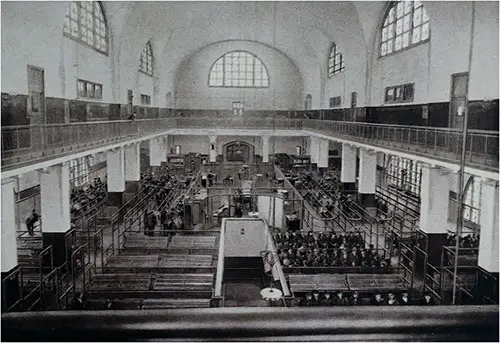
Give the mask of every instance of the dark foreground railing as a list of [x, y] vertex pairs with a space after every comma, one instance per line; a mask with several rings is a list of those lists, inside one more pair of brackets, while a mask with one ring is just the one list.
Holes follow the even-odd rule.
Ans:
[[312, 308], [220, 308], [144, 311], [109, 311], [10, 313], [2, 316], [2, 341], [90, 341], [185, 340], [233, 340], [274, 341], [278, 340], [295, 341], [498, 341], [498, 306], [451, 306], [407, 307], [398, 307], [371, 307], [323, 308], [319, 311]]

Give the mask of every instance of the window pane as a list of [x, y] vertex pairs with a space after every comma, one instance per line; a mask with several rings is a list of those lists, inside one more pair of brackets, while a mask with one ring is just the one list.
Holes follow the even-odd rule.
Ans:
[[396, 25], [396, 35], [401, 34], [403, 29], [403, 21], [404, 20], [401, 19], [397, 20]]
[[405, 6], [404, 13], [407, 14], [411, 12], [413, 3], [411, 2], [413, 1], [404, 1]]
[[90, 83], [87, 83], [87, 97], [92, 98], [96, 97], [95, 96], [94, 89], [94, 85]]
[[401, 2], [400, 1], [397, 5], [397, 18], [401, 18], [403, 15], [403, 10], [404, 4]]
[[407, 85], [405, 86], [404, 87], [404, 91], [403, 100], [413, 101], [413, 85]]
[[409, 32], [405, 32], [403, 35], [403, 41], [402, 45], [404, 49], [405, 48], [409, 45]]
[[414, 11], [414, 16], [413, 25], [415, 26], [419, 26], [421, 23], [421, 8], [419, 8]]
[[422, 26], [421, 40], [425, 40], [429, 38], [429, 23], [427, 23]]
[[414, 44], [419, 42], [420, 40], [420, 27], [416, 27], [418, 28], [414, 28], [412, 38], [412, 43]]
[[395, 49], [396, 51], [401, 49], [402, 47], [402, 36], [400, 35], [396, 37], [395, 42]]
[[387, 52], [387, 43], [382, 43], [381, 48], [381, 55], [384, 56]]
[[387, 47], [387, 53], [392, 53], [393, 49], [392, 45], [392, 41], [391, 43], [390, 41]]
[[82, 81], [78, 81], [77, 86], [78, 92], [78, 96], [83, 97], [87, 96], [86, 95], [86, 84]]
[[102, 99], [102, 86], [100, 85], [95, 85], [95, 97], [98, 99]]
[[403, 26], [403, 31], [408, 31], [410, 28], [410, 15], [408, 15], [404, 17]]

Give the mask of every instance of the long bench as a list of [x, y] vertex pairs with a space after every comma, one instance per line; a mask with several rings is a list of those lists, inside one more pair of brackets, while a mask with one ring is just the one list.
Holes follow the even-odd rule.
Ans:
[[402, 291], [407, 289], [400, 274], [314, 274], [310, 275], [300, 274], [289, 274], [289, 282], [293, 292], [309, 292], [313, 290], [324, 291], [357, 291], [361, 292], [384, 291]]
[[405, 286], [402, 276], [398, 274], [347, 274], [346, 278], [349, 290], [354, 291], [364, 292], [371, 291], [400, 291], [407, 290], [407, 286]]
[[206, 308], [210, 307], [211, 299], [195, 299], [184, 298], [182, 299], [146, 299], [142, 304], [142, 309], [146, 310], [153, 309], [160, 309], [183, 308]]
[[345, 275], [341, 274], [317, 274], [313, 275], [295, 274], [291, 274], [289, 277], [289, 282], [291, 287], [294, 292], [306, 292], [314, 290], [322, 291], [331, 290], [338, 290], [347, 291], [348, 287]]
[[103, 290], [149, 290], [151, 287], [151, 274], [95, 274], [92, 278], [92, 290], [96, 291]]
[[195, 272], [212, 272], [216, 267], [213, 255], [192, 255], [170, 254], [165, 254], [161, 255], [124, 255], [112, 256], [108, 259], [108, 263], [104, 268], [105, 273], [126, 273], [143, 272], [172, 273]]
[[164, 291], [174, 291], [178, 290], [185, 291], [211, 291], [213, 282], [214, 274], [158, 274], [155, 279], [153, 285], [153, 290]]

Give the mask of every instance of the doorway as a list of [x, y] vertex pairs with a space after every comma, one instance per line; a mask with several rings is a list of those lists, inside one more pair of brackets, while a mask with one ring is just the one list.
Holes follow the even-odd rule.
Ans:
[[[451, 92], [450, 90], [451, 97], [450, 102], [449, 123], [449, 127], [454, 128], [463, 128], [464, 113], [463, 112], [468, 104], [467, 96], [468, 88], [468, 72], [463, 73], [453, 74], [451, 78]], [[460, 114], [458, 115], [460, 107], [463, 109]]]
[[233, 142], [227, 143], [224, 147], [224, 160], [227, 162], [238, 162], [253, 163], [254, 151], [254, 146], [245, 142], [235, 141], [237, 142]]
[[28, 103], [27, 110], [28, 116], [30, 120], [30, 125], [37, 124], [45, 124], [46, 119], [45, 112], [44, 81], [44, 69], [34, 66], [28, 65]]

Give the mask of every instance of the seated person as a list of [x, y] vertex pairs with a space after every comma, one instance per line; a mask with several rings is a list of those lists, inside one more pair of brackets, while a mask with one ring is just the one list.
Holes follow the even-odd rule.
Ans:
[[352, 295], [349, 298], [349, 305], [354, 306], [362, 305], [361, 304], [361, 298], [359, 297], [359, 293], [358, 291], [354, 291]]
[[348, 299], [343, 296], [343, 292], [342, 291], [338, 291], [335, 298], [334, 299], [334, 304], [337, 306], [345, 306], [349, 305], [349, 303]]
[[426, 292], [425, 294], [424, 292], [424, 298], [420, 301], [419, 305], [430, 306], [435, 305], [434, 299], [431, 297], [430, 293]]
[[403, 292], [400, 299], [399, 304], [400, 305], [404, 306], [405, 305], [411, 305], [411, 302], [408, 295], [408, 292]]
[[321, 300], [321, 306], [330, 306], [334, 305], [334, 301], [331, 297], [331, 296], [330, 292], [325, 292], [322, 299]]
[[395, 293], [389, 292], [388, 294], [387, 305], [391, 306], [395, 306], [400, 304], [399, 303], [394, 294]]
[[377, 292], [372, 298], [370, 302], [370, 305], [375, 306], [380, 306], [384, 304], [384, 299], [382, 297], [381, 293]]

